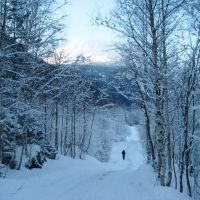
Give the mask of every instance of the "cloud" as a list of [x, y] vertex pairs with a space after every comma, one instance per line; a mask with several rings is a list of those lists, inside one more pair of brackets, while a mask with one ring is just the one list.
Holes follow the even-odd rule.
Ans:
[[108, 50], [108, 45], [105, 44], [105, 42], [88, 40], [84, 40], [86, 41], [74, 41], [70, 42], [66, 45], [62, 47], [66, 52], [66, 54], [69, 54], [72, 59], [76, 58], [77, 56], [82, 55], [86, 57], [89, 57], [92, 62], [99, 63], [103, 63], [112, 62], [113, 58], [113, 52], [109, 51]]

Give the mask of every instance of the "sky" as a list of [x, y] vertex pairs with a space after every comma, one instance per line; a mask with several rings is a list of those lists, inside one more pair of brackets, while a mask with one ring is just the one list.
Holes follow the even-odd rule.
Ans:
[[72, 57], [78, 55], [82, 54], [85, 56], [91, 56], [92, 61], [99, 62], [108, 62], [112, 60], [114, 56], [113, 52], [108, 50], [111, 49], [111, 45], [115, 38], [114, 33], [108, 29], [103, 27], [98, 27], [93, 24], [92, 20], [96, 15], [98, 10], [101, 10], [101, 12], [106, 13], [113, 7], [114, 0], [71, 0], [68, 6], [68, 10], [67, 27], [66, 32], [68, 43], [64, 48], [70, 53]]

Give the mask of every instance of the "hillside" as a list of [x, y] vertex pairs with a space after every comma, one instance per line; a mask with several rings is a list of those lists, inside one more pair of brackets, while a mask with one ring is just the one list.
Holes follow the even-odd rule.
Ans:
[[135, 84], [134, 86], [134, 81], [129, 73], [127, 69], [119, 66], [109, 65], [102, 65], [104, 64], [98, 65], [94, 65], [90, 64], [92, 65], [83, 65], [79, 66], [76, 68], [77, 72], [89, 82], [90, 82], [92, 86], [92, 90], [100, 91], [104, 94], [106, 94], [109, 99], [109, 101], [118, 106], [123, 106], [127, 107], [134, 106], [138, 106], [138, 102], [135, 101], [138, 91], [138, 90]]

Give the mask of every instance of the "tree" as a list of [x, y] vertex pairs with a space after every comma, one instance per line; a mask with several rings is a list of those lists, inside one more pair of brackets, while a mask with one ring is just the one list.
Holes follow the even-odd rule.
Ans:
[[199, 80], [200, 65], [199, 61], [200, 57], [200, 50], [199, 52], [200, 46], [199, 21], [197, 20], [199, 8], [196, 1], [193, 1], [188, 4], [188, 8], [186, 10], [189, 15], [190, 20], [194, 20], [192, 25], [189, 30], [187, 34], [188, 34], [189, 42], [187, 42], [184, 37], [184, 42], [183, 47], [186, 60], [183, 60], [184, 68], [182, 75], [181, 105], [183, 129], [183, 141], [181, 153], [180, 164], [180, 192], [183, 192], [183, 176], [185, 171], [187, 186], [189, 196], [192, 196], [192, 186], [190, 178], [191, 176], [191, 164], [193, 167], [192, 160], [191, 162], [193, 152], [192, 152], [194, 141], [193, 137], [195, 132], [196, 116], [196, 110], [192, 111], [192, 107], [195, 107], [196, 102], [196, 98]]
[[[147, 150], [151, 155], [153, 163], [156, 167], [160, 182], [163, 187], [166, 183], [165, 177], [166, 169], [166, 161], [165, 156], [168, 155], [169, 157], [168, 167], [169, 171], [168, 176], [168, 184], [169, 186], [171, 181], [170, 144], [170, 136], [169, 123], [168, 104], [166, 100], [168, 95], [168, 74], [172, 63], [170, 48], [171, 43], [169, 41], [173, 38], [174, 28], [177, 24], [177, 20], [171, 21], [175, 18], [179, 19], [178, 14], [179, 9], [184, 1], [156, 1], [150, 0], [146, 1], [130, 0], [116, 0], [116, 7], [107, 18], [103, 18], [99, 15], [96, 19], [96, 23], [99, 25], [103, 25], [117, 32], [122, 38], [122, 44], [117, 44], [117, 49], [127, 66], [132, 69], [133, 75], [140, 91], [140, 101], [142, 104], [146, 120]], [[165, 152], [166, 143], [165, 142], [165, 137], [168, 133], [168, 153]], [[151, 137], [151, 132], [154, 128], [150, 128], [151, 125], [155, 125], [155, 133]], [[150, 116], [154, 115], [154, 121], [150, 123]], [[156, 139], [153, 146], [152, 138]]]
[[[0, 32], [1, 38], [0, 43], [1, 83], [0, 88], [1, 94], [0, 105], [1, 103], [0, 124], [1, 129], [0, 146], [0, 157], [1, 161], [5, 160], [5, 145], [6, 143], [3, 138], [4, 134], [9, 141], [22, 146], [22, 158], [24, 150], [26, 151], [27, 144], [29, 136], [35, 138], [37, 137], [30, 131], [43, 131], [41, 127], [41, 130], [35, 129], [34, 125], [30, 123], [27, 126], [27, 120], [21, 120], [19, 113], [25, 116], [26, 119], [37, 120], [38, 116], [37, 112], [41, 112], [38, 108], [39, 97], [43, 94], [41, 88], [49, 82], [47, 75], [51, 67], [38, 56], [43, 56], [51, 51], [59, 42], [58, 34], [63, 29], [62, 20], [64, 16], [57, 18], [53, 18], [53, 13], [56, 13], [59, 7], [55, 6], [55, 1], [48, 0], [26, 1], [21, 0], [19, 1], [5, 0], [7, 1], [1, 1], [1, 11]], [[24, 138], [22, 144], [20, 139], [15, 141], [16, 136]], [[9, 123], [12, 125], [10, 130], [6, 130], [6, 128]], [[9, 133], [14, 131], [14, 135]]]

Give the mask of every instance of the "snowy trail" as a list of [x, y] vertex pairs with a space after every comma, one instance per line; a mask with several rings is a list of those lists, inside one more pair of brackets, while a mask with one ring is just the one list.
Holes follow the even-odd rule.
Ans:
[[[155, 178], [151, 168], [145, 164], [141, 143], [138, 134], [137, 128], [133, 127], [130, 127], [131, 135], [128, 137], [126, 142], [121, 142], [115, 143], [112, 149], [111, 158], [109, 163], [101, 163], [89, 156], [85, 161], [68, 159], [62, 157], [57, 161], [48, 161], [43, 170], [35, 170], [31, 171], [24, 169], [16, 175], [12, 174], [5, 180], [0, 180], [0, 199], [3, 200], [134, 200], [187, 200], [190, 199], [170, 188], [164, 188], [155, 184]], [[127, 151], [126, 160], [122, 160], [121, 152], [123, 148]]]

